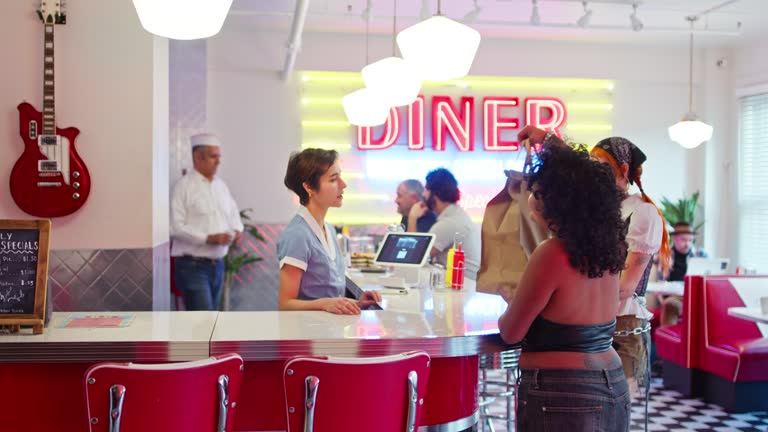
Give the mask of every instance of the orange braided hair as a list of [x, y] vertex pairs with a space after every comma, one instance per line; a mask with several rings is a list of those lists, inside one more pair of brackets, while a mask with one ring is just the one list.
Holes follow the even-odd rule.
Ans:
[[[632, 180], [635, 182], [640, 190], [643, 201], [652, 205], [655, 207], [662, 221], [663, 234], [662, 238], [661, 245], [658, 251], [659, 257], [663, 272], [666, 274], [671, 264], [671, 248], [669, 242], [669, 236], [666, 221], [661, 211], [644, 191], [642, 185], [641, 179], [642, 171], [642, 166], [638, 166], [635, 173], [630, 173], [630, 176], [633, 176]], [[609, 164], [616, 175], [621, 174], [621, 170], [616, 160], [610, 153], [603, 149], [598, 147], [594, 147], [589, 153], [594, 157], [600, 157], [608, 161]]]

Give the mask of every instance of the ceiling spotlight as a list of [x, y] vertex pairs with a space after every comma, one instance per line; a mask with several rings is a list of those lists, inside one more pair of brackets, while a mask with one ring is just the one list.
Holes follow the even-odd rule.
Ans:
[[420, 17], [422, 21], [428, 19], [432, 17], [432, 14], [430, 6], [430, 0], [422, 0], [422, 4], [420, 12]]
[[532, 0], [533, 7], [531, 17], [529, 22], [533, 25], [539, 25], [540, 23], [540, 18], [538, 6], [538, 0]]
[[464, 16], [464, 22], [469, 23], [475, 22], [477, 18], [482, 10], [482, 9], [478, 4], [478, 0], [473, 0], [474, 6], [474, 8]]
[[637, 9], [638, 5], [636, 4], [637, 3], [633, 4], [633, 11], [630, 15], [630, 22], [632, 30], [638, 32], [642, 30], [643, 28], [643, 24], [641, 20], [637, 17]]
[[373, 18], [372, 5], [372, 0], [367, 0], [366, 5], [366, 7], [361, 14], [361, 18], [367, 22], [371, 22]]
[[584, 1], [582, 3], [584, 11], [584, 15], [580, 17], [577, 21], [578, 26], [583, 28], [589, 25], [592, 13], [592, 10], [587, 8], [587, 3], [588, 2]]

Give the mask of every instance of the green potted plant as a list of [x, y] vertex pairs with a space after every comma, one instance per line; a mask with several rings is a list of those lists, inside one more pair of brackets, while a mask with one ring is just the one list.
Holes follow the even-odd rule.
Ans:
[[668, 224], [673, 225], [679, 222], [688, 222], [696, 233], [703, 225], [703, 221], [696, 226], [696, 217], [699, 206], [698, 201], [701, 192], [697, 191], [689, 197], [685, 195], [674, 203], [665, 197], [661, 198], [662, 212]]
[[[249, 264], [262, 261], [262, 258], [252, 254], [244, 248], [240, 247], [233, 242], [228, 253], [224, 258], [224, 278], [222, 292], [222, 298], [220, 304], [220, 309], [226, 311], [230, 309], [230, 294], [234, 279], [241, 269]], [[244, 228], [243, 236], [249, 235], [260, 242], [265, 240], [256, 227], [250, 223], [250, 219], [249, 213], [253, 210], [249, 208], [240, 211], [240, 216], [243, 222]]]

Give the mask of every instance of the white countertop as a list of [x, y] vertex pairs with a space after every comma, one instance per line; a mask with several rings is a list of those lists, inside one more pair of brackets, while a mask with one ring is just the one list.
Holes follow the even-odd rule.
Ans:
[[412, 289], [406, 295], [383, 294], [382, 311], [364, 311], [359, 316], [337, 315], [316, 311], [276, 312], [221, 312], [211, 342], [211, 355], [229, 352], [238, 352], [247, 360], [272, 360], [283, 359], [287, 356], [302, 354], [349, 356], [370, 355], [387, 355], [410, 350], [424, 350], [431, 355], [447, 357], [499, 351], [506, 348], [498, 336], [497, 321], [507, 304], [498, 296], [475, 292], [471, 290], [455, 291], [436, 291]]
[[649, 282], [647, 287], [647, 291], [661, 294], [666, 295], [673, 295], [682, 297], [684, 294], [684, 282], [678, 281], [655, 281], [653, 282]]
[[42, 335], [28, 333], [0, 334], [0, 362], [68, 362], [119, 361], [156, 362], [193, 360], [228, 352], [238, 352], [247, 360], [283, 360], [291, 356], [303, 354], [347, 356], [387, 355], [413, 350], [423, 350], [436, 357], [450, 357], [502, 351], [508, 348], [498, 336], [497, 320], [506, 308], [506, 303], [498, 296], [474, 292], [474, 282], [468, 281], [466, 289], [460, 291], [411, 288], [405, 295], [384, 294], [381, 311], [364, 311], [358, 316], [335, 315], [318, 311], [296, 312], [114, 312], [120, 315], [135, 314], [129, 326], [110, 328], [58, 328], [71, 314], [67, 312], [54, 313], [51, 322]]
[[[57, 328], [60, 324], [70, 316], [71, 312], [55, 312], [50, 323], [44, 330], [43, 335], [34, 335], [24, 331], [14, 334], [0, 334], [0, 362], [5, 361], [172, 361], [196, 360], [209, 356], [209, 342], [217, 317], [217, 312], [114, 312], [121, 315], [132, 314], [136, 316], [127, 327], [103, 328]], [[90, 312], [94, 314], [107, 314], [111, 312]]]
[[732, 307], [728, 309], [728, 315], [743, 319], [760, 323], [768, 324], [768, 314], [763, 314], [760, 309], [755, 308], [739, 307]]

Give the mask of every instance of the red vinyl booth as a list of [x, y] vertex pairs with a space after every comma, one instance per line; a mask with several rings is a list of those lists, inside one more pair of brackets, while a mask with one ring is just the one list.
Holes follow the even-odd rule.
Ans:
[[[763, 337], [756, 323], [728, 315], [728, 308], [746, 306], [731, 282], [731, 277], [706, 277], [703, 282], [701, 302], [702, 318], [701, 344], [699, 348], [699, 366], [703, 373], [704, 390], [703, 395], [707, 401], [723, 406], [726, 410], [739, 412], [768, 410], [768, 338]], [[756, 277], [765, 281], [765, 291], [768, 296], [768, 276]]]
[[663, 378], [665, 387], [672, 388], [687, 396], [693, 396], [699, 393], [697, 385], [701, 382], [698, 376], [700, 335], [700, 304], [703, 276], [687, 276], [685, 282], [683, 301], [683, 311], [679, 324], [661, 327], [655, 330], [654, 336], [657, 354], [663, 361]]

